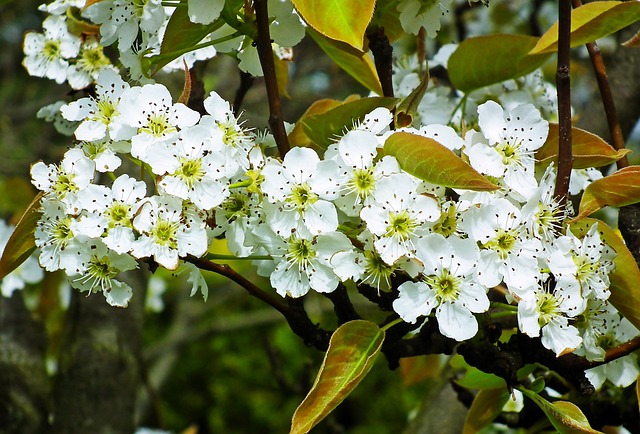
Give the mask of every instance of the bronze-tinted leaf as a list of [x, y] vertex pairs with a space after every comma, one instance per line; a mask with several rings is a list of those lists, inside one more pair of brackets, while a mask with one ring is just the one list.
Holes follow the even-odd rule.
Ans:
[[610, 175], [594, 181], [587, 186], [581, 198], [579, 209], [579, 213], [574, 219], [574, 221], [581, 219], [588, 216], [606, 206], [620, 207], [640, 202], [640, 166], [630, 166], [621, 169]]
[[43, 193], [39, 193], [33, 200], [24, 212], [17, 224], [15, 229], [10, 237], [0, 258], [0, 279], [4, 278], [26, 260], [35, 249], [35, 245], [34, 232], [40, 216], [39, 208]]
[[356, 320], [345, 323], [336, 330], [331, 338], [329, 347], [317, 377], [310, 391], [293, 415], [292, 424], [290, 434], [300, 434], [308, 432], [343, 401], [368, 373], [381, 349], [385, 334], [377, 325], [371, 322], [362, 320]]
[[499, 189], [499, 186], [495, 185], [446, 147], [433, 139], [405, 132], [396, 132], [389, 137], [383, 147], [386, 154], [395, 156], [403, 170], [423, 180], [434, 184], [448, 187], [480, 191], [491, 191]]

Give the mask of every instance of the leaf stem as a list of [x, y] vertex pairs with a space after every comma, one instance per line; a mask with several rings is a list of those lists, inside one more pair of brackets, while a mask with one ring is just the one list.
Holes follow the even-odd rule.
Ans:
[[290, 148], [282, 114], [281, 103], [276, 76], [274, 58], [269, 30], [269, 19], [267, 7], [267, 0], [254, 0], [254, 6], [256, 17], [258, 36], [256, 41], [258, 53], [264, 76], [270, 114], [268, 122], [277, 145], [280, 156], [283, 159]]
[[[585, 44], [586, 45], [596, 77], [609, 128], [613, 146], [615, 149], [620, 150], [625, 148], [625, 143], [620, 122], [606, 70], [602, 54], [596, 41]], [[621, 169], [630, 165], [627, 156], [625, 156], [616, 162], [617, 168]], [[577, 8], [582, 6], [582, 0], [572, 0], [573, 7]]]
[[403, 322], [403, 320], [402, 318], [398, 318], [388, 323], [381, 327], [380, 326], [381, 330], [386, 332], [388, 329], [394, 326]]

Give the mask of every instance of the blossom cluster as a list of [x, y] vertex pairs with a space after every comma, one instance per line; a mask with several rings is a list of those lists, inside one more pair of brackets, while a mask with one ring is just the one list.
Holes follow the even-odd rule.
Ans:
[[[72, 286], [87, 293], [102, 291], [110, 305], [126, 306], [134, 292], [118, 275], [138, 267], [141, 260], [173, 271], [193, 258], [208, 257], [212, 239], [223, 237], [234, 256], [251, 259], [280, 296], [301, 297], [311, 291], [327, 293], [346, 283], [394, 292], [393, 310], [407, 323], [437, 321], [441, 334], [461, 342], [478, 334], [478, 314], [492, 313], [488, 292], [494, 288], [505, 296], [498, 308], [516, 310], [519, 331], [536, 338], [557, 355], [577, 351], [591, 360], [602, 360], [607, 346], [638, 332], [607, 303], [616, 252], [603, 240], [596, 224], [581, 239], [563, 224], [570, 212], [553, 195], [556, 174], [553, 165], [537, 167], [534, 154], [548, 139], [548, 118], [554, 103], [537, 73], [478, 95], [455, 96], [431, 87], [418, 109], [419, 123], [400, 131], [435, 140], [470, 163], [471, 167], [501, 188], [493, 192], [445, 189], [408, 174], [397, 159], [384, 153], [385, 142], [397, 131], [388, 130], [394, 116], [386, 108], [377, 108], [338, 137], [321, 156], [310, 148], [294, 147], [282, 159], [270, 155], [269, 140], [244, 128], [228, 103], [213, 91], [205, 100], [203, 114], [174, 101], [165, 86], [144, 78], [137, 86], [123, 80], [109, 61], [85, 70], [86, 80], [95, 80], [95, 93], [58, 107], [61, 117], [72, 126], [77, 143], [58, 164], [35, 163], [31, 169], [32, 183], [43, 192], [42, 215], [35, 232], [40, 264], [46, 271], [64, 270]], [[82, 14], [99, 26], [100, 45], [117, 44], [122, 62], [135, 72], [139, 53], [157, 53], [170, 12], [157, 1], [102, 0], [84, 8]], [[72, 83], [70, 70], [84, 64], [77, 57], [89, 39], [80, 40], [67, 31], [66, 17], [59, 13], [72, 3], [61, 1], [46, 6], [45, 35], [29, 33], [25, 42], [25, 65], [30, 73]], [[270, 25], [302, 28], [288, 1], [273, 0], [276, 18]], [[189, 17], [197, 22], [210, 23], [217, 19], [215, 8], [202, 8], [205, 2], [189, 1]], [[417, 75], [409, 66], [396, 75], [399, 94], [406, 94], [417, 85]], [[249, 65], [255, 48], [244, 38], [237, 55]], [[199, 271], [192, 266], [191, 280], [205, 291]], [[213, 47], [216, 36], [200, 45], [202, 50]], [[411, 9], [416, 1], [405, 0], [397, 7]], [[473, 129], [454, 129], [449, 124], [470, 125]], [[237, 38], [233, 32], [220, 37], [228, 42]], [[594, 175], [582, 174], [586, 184]], [[463, 113], [455, 110], [464, 101]]]

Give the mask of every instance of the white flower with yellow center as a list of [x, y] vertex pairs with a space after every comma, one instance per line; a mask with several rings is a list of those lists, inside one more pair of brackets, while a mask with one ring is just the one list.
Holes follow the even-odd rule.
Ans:
[[92, 142], [100, 140], [106, 137], [116, 140], [130, 139], [136, 132], [135, 127], [124, 124], [120, 115], [120, 100], [122, 96], [130, 87], [116, 72], [110, 69], [105, 69], [98, 75], [96, 87], [96, 96], [81, 99], [62, 107], [61, 112], [64, 118], [71, 121], [82, 121], [75, 132], [75, 137], [79, 140]]
[[74, 257], [77, 266], [74, 270], [67, 269], [70, 284], [81, 291], [92, 293], [102, 291], [108, 303], [113, 306], [126, 307], [132, 295], [132, 290], [130, 286], [123, 282], [116, 280], [117, 274], [137, 268], [137, 261], [128, 254], [119, 254], [108, 249], [99, 239], [89, 240], [86, 244], [71, 246], [69, 255]]
[[193, 224], [189, 226], [183, 222], [183, 204], [181, 199], [169, 196], [153, 196], [142, 205], [133, 221], [134, 228], [141, 233], [138, 239], [132, 243], [131, 253], [137, 258], [152, 257], [157, 263], [170, 270], [175, 270], [178, 266], [180, 257], [191, 255], [199, 257], [206, 253], [208, 244], [207, 234], [204, 225]]
[[68, 82], [72, 89], [84, 89], [96, 81], [101, 71], [107, 69], [116, 70], [104, 53], [102, 45], [93, 37], [88, 37], [82, 44], [78, 58], [71, 64], [68, 74]]
[[418, 316], [428, 316], [435, 308], [440, 332], [445, 336], [461, 341], [472, 338], [478, 332], [478, 323], [473, 313], [484, 313], [489, 307], [489, 300], [486, 294], [487, 289], [476, 281], [476, 268], [479, 252], [477, 245], [472, 240], [453, 237], [448, 239], [439, 234], [430, 234], [416, 242], [418, 258], [425, 264], [420, 280], [416, 282], [406, 282], [399, 286], [399, 297], [393, 303], [394, 310], [407, 322], [416, 323]]
[[79, 38], [68, 31], [65, 16], [51, 15], [43, 21], [43, 33], [30, 32], [25, 35], [23, 48], [25, 56], [23, 64], [31, 76], [44, 77], [54, 80], [58, 83], [62, 83], [66, 80], [69, 69], [68, 59], [74, 58], [78, 55], [81, 42]]
[[520, 210], [507, 200], [502, 198], [498, 198], [488, 205], [474, 206], [465, 211], [462, 221], [462, 227], [473, 241], [480, 243], [481, 249], [478, 270], [478, 281], [488, 287], [494, 287], [504, 280], [512, 292], [519, 296], [530, 287], [536, 286], [541, 274], [537, 258], [542, 254], [542, 246], [540, 240], [533, 238], [528, 238]]
[[290, 150], [286, 155], [282, 163], [272, 159], [267, 162], [262, 172], [264, 179], [261, 185], [261, 189], [270, 203], [265, 203], [265, 211], [267, 218], [267, 222], [276, 233], [286, 237], [294, 231], [301, 232], [303, 236], [308, 235], [316, 235], [320, 233], [334, 231], [338, 225], [337, 212], [335, 206], [331, 201], [338, 196], [338, 168], [334, 161], [329, 160], [321, 161], [315, 152], [308, 148], [297, 147]]
[[67, 151], [60, 165], [46, 165], [42, 162], [35, 163], [31, 168], [32, 182], [38, 189], [44, 192], [49, 198], [54, 197], [65, 204], [69, 213], [79, 213], [80, 205], [78, 198], [78, 194], [90, 184], [93, 178], [95, 169], [95, 163], [85, 156], [84, 152], [80, 149], [75, 148]]
[[[148, 84], [140, 88], [132, 88], [123, 94], [119, 105], [122, 121], [134, 128], [136, 132], [131, 139], [132, 144], [131, 155], [144, 161], [146, 157], [149, 146], [156, 143], [170, 143], [177, 139], [179, 130], [196, 124], [201, 117], [198, 113], [181, 103], [173, 104], [171, 95], [166, 87], [160, 84]], [[116, 140], [126, 140], [126, 136], [117, 135]]]
[[506, 113], [500, 105], [493, 101], [489, 101], [478, 107], [478, 122], [482, 135], [472, 131], [465, 136], [469, 146], [463, 151], [469, 158], [470, 164], [481, 173], [503, 179], [504, 184], [518, 195], [527, 198], [531, 197], [537, 185], [534, 175], [534, 152], [544, 144], [548, 134], [548, 122], [543, 119], [537, 109], [530, 104], [521, 105]]
[[173, 195], [185, 200], [190, 200], [197, 206], [203, 210], [209, 210], [219, 205], [229, 194], [228, 185], [229, 181], [224, 177], [225, 173], [224, 160], [221, 154], [214, 151], [211, 142], [210, 130], [200, 125], [183, 129], [175, 143], [157, 150], [154, 144], [150, 149], [155, 150], [149, 153], [145, 160], [151, 167], [154, 173], [163, 177], [158, 184], [161, 192]]
[[441, 211], [436, 200], [431, 197], [417, 194], [418, 182], [414, 177], [404, 173], [398, 173], [382, 178], [377, 182], [372, 201], [362, 209], [360, 216], [375, 237], [374, 245], [379, 255], [389, 266], [403, 256], [415, 257], [416, 248], [414, 243], [419, 239], [431, 231], [425, 223], [436, 221], [440, 216]]

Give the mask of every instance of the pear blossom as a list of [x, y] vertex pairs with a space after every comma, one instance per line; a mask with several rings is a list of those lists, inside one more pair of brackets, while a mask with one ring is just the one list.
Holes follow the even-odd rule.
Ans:
[[45, 77], [54, 80], [58, 83], [62, 83], [67, 79], [69, 68], [69, 59], [74, 58], [78, 55], [81, 43], [80, 38], [72, 34], [67, 30], [66, 17], [61, 15], [52, 15], [43, 20], [43, 33], [30, 32], [25, 35], [24, 48], [25, 57], [23, 63], [29, 74], [38, 77]]
[[96, 96], [79, 99], [61, 108], [61, 112], [64, 118], [71, 121], [82, 121], [75, 132], [76, 139], [86, 141], [96, 141], [108, 138], [119, 140], [131, 138], [136, 132], [134, 127], [126, 124], [120, 113], [120, 100], [122, 96], [131, 87], [116, 72], [110, 69], [105, 69], [97, 76], [96, 91]]
[[[557, 356], [572, 352], [583, 342], [578, 329], [573, 325], [569, 324], [569, 318], [567, 314], [571, 312], [572, 305], [568, 301], [566, 294], [562, 295], [558, 292], [549, 290], [543, 286], [539, 285], [532, 290], [521, 294], [521, 298], [518, 303], [518, 324], [521, 331], [531, 337], [537, 337], [542, 335], [541, 340], [544, 347], [554, 351]], [[573, 297], [579, 297], [577, 290]]]
[[424, 3], [418, 0], [401, 0], [397, 7], [400, 14], [400, 21], [404, 30], [409, 33], [418, 34], [419, 28], [424, 27], [427, 32], [427, 37], [431, 38], [435, 38], [441, 26], [440, 21], [441, 17], [449, 13], [452, 0], [446, 0], [432, 1]]
[[597, 224], [594, 224], [581, 241], [569, 230], [566, 235], [555, 240], [554, 244], [555, 250], [549, 255], [549, 268], [558, 281], [572, 281], [577, 283], [581, 289], [582, 296], [605, 300], [610, 296], [609, 288], [610, 284], [609, 275], [614, 269], [613, 259], [616, 255], [612, 248], [601, 240]]
[[82, 215], [77, 224], [77, 230], [89, 237], [101, 237], [106, 246], [117, 253], [122, 254], [130, 251], [135, 237], [133, 229], [133, 220], [137, 211], [146, 192], [146, 185], [142, 182], [123, 174], [114, 181], [111, 188], [100, 185], [89, 185], [81, 196], [82, 206], [88, 212]]
[[536, 286], [541, 274], [538, 261], [538, 257], [542, 250], [541, 240], [527, 237], [526, 229], [521, 216], [521, 211], [505, 198], [499, 198], [488, 204], [469, 208], [464, 214], [462, 221], [462, 227], [471, 239], [479, 243], [481, 247], [478, 271], [478, 281], [488, 287], [494, 287], [504, 280], [510, 290], [519, 296], [530, 287]]
[[393, 303], [394, 310], [407, 322], [415, 323], [419, 316], [427, 316], [435, 309], [440, 331], [443, 335], [461, 341], [474, 337], [478, 330], [478, 324], [473, 314], [485, 312], [489, 307], [489, 300], [486, 294], [488, 289], [476, 281], [476, 266], [479, 256], [479, 249], [471, 239], [446, 238], [439, 234], [428, 234], [416, 242], [417, 256], [424, 264], [421, 279], [416, 282], [408, 281], [399, 286], [399, 297]]
[[77, 221], [67, 214], [65, 204], [54, 199], [43, 200], [42, 209], [42, 216], [36, 225], [35, 234], [35, 244], [40, 249], [39, 260], [40, 265], [47, 271], [55, 271], [67, 267], [64, 257], [69, 255], [69, 247], [79, 243], [83, 243], [86, 237], [82, 236], [77, 229]]
[[507, 112], [500, 105], [493, 101], [489, 101], [478, 107], [478, 122], [482, 135], [472, 133], [467, 135], [469, 143], [464, 152], [469, 158], [470, 164], [481, 173], [500, 178], [504, 178], [504, 183], [516, 193], [526, 198], [531, 196], [537, 185], [534, 175], [534, 151], [540, 148], [544, 143], [548, 134], [548, 122], [542, 119], [539, 111], [530, 104], [521, 105]]
[[60, 165], [47, 165], [42, 162], [35, 163], [31, 169], [32, 183], [40, 190], [49, 196], [52, 196], [61, 201], [67, 206], [72, 213], [78, 212], [80, 205], [78, 201], [78, 194], [91, 183], [94, 175], [95, 168], [95, 164], [91, 159], [87, 158], [81, 149], [75, 148], [67, 151]]
[[122, 307], [126, 307], [132, 295], [132, 288], [127, 284], [115, 279], [119, 273], [137, 268], [137, 263], [134, 258], [127, 254], [120, 254], [110, 250], [98, 239], [88, 241], [83, 245], [74, 245], [69, 247], [69, 256], [74, 258], [74, 261], [77, 265], [75, 269], [67, 269], [70, 284], [81, 291], [90, 293], [102, 291], [110, 305]]
[[316, 235], [320, 233], [334, 231], [338, 225], [337, 212], [335, 206], [331, 201], [338, 196], [338, 169], [336, 163], [330, 160], [321, 161], [315, 152], [308, 148], [297, 147], [290, 150], [286, 155], [282, 163], [274, 159], [269, 160], [262, 171], [264, 178], [261, 188], [270, 204], [265, 204], [265, 210], [267, 217], [267, 222], [276, 233], [285, 236], [294, 230], [306, 234]]
[[373, 195], [374, 200], [362, 209], [360, 216], [376, 239], [374, 245], [381, 258], [390, 265], [403, 256], [414, 257], [416, 249], [414, 243], [420, 238], [431, 231], [425, 223], [436, 221], [440, 215], [440, 209], [436, 200], [431, 197], [420, 195], [416, 192], [419, 183], [411, 176], [405, 173], [398, 173], [383, 178], [377, 182], [375, 191]]
[[[163, 175], [158, 184], [161, 191], [181, 198], [185, 200], [189, 199], [197, 206], [204, 210], [209, 210], [220, 204], [229, 194], [225, 174], [224, 159], [220, 153], [216, 152], [211, 144], [211, 140], [219, 140], [223, 133], [219, 132], [218, 137], [211, 137], [210, 132], [207, 128], [200, 126], [195, 126], [183, 129], [175, 143], [165, 148], [161, 148], [156, 152], [150, 152], [146, 159], [156, 175]], [[150, 149], [155, 150], [156, 146], [152, 145]]]
[[134, 0], [104, 0], [92, 3], [82, 11], [82, 15], [100, 26], [101, 44], [105, 46], [118, 42], [118, 48], [122, 51], [129, 50], [133, 45], [140, 30], [145, 42], [153, 38], [157, 33], [166, 19], [166, 14], [159, 0], [147, 0], [142, 2]]
[[116, 68], [112, 65], [110, 60], [104, 55], [102, 45], [93, 37], [89, 37], [82, 42], [78, 57], [70, 66], [67, 80], [72, 89], [82, 89], [87, 87], [96, 81], [101, 71], [108, 69], [116, 71]]
[[203, 226], [195, 225], [189, 226], [183, 222], [183, 208], [181, 199], [169, 196], [154, 196], [149, 198], [141, 205], [137, 214], [133, 221], [134, 228], [141, 233], [139, 238], [132, 243], [131, 253], [137, 258], [152, 257], [157, 263], [170, 270], [175, 270], [178, 266], [179, 258], [190, 254], [199, 257], [206, 253], [208, 244], [206, 231]]
[[120, 116], [124, 123], [136, 129], [134, 134], [131, 138], [122, 131], [112, 139], [123, 140], [130, 138], [132, 144], [131, 155], [137, 159], [145, 160], [149, 146], [155, 143], [169, 143], [177, 139], [179, 129], [195, 125], [200, 118], [198, 113], [181, 103], [173, 104], [171, 95], [166, 87], [160, 84], [148, 84], [138, 88], [131, 88], [122, 95], [120, 103]]

